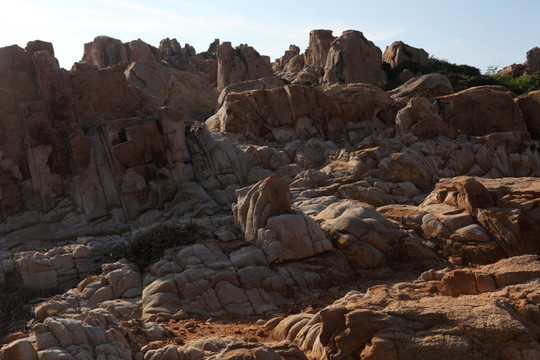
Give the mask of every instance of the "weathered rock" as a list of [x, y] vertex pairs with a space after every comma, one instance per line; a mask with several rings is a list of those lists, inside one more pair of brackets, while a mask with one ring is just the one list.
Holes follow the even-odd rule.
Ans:
[[280, 58], [275, 60], [272, 66], [273, 71], [276, 72], [283, 70], [286, 65], [291, 61], [291, 59], [300, 54], [300, 49], [299, 47], [294, 45], [290, 45], [288, 50], [286, 50], [284, 55]]
[[264, 138], [282, 143], [296, 139], [306, 139], [316, 136], [339, 142], [351, 140], [358, 141], [376, 132], [388, 130], [392, 126], [397, 109], [393, 100], [383, 91], [374, 85], [350, 84], [346, 85], [337, 85], [324, 89], [293, 85], [265, 90], [258, 90], [241, 93], [229, 93], [225, 99], [224, 106], [206, 122], [209, 127], [224, 132], [234, 132], [257, 138]]
[[[453, 179], [442, 179], [435, 189], [426, 199], [422, 205], [423, 208], [433, 213], [438, 220], [432, 218], [433, 225], [428, 225], [430, 236], [448, 240], [452, 252], [461, 256], [468, 261], [475, 263], [484, 263], [496, 261], [506, 256], [511, 256], [537, 253], [540, 248], [536, 240], [539, 229], [537, 224], [539, 199], [538, 190], [538, 181], [534, 178], [513, 178], [491, 179], [464, 177], [458, 177]], [[464, 218], [465, 222], [456, 222], [460, 219]]]
[[269, 218], [277, 215], [286, 214], [291, 212], [290, 194], [289, 185], [282, 178], [277, 175], [272, 175], [264, 180], [257, 183], [249, 189], [244, 190], [245, 194], [239, 196], [238, 203], [233, 208], [233, 212], [235, 216], [235, 224], [243, 233], [247, 241], [254, 242], [257, 238], [258, 229], [265, 227]]
[[212, 337], [202, 340], [194, 340], [181, 347], [176, 347], [172, 345], [167, 346], [161, 349], [148, 351], [145, 355], [145, 359], [151, 360], [214, 359], [223, 359], [227, 360], [244, 359], [271, 360], [305, 360], [307, 359], [299, 349], [293, 344], [287, 341], [274, 344], [264, 344], [249, 342], [230, 336], [226, 337]]
[[406, 101], [417, 96], [419, 97], [430, 98], [453, 94], [453, 89], [451, 83], [445, 76], [436, 73], [432, 73], [411, 79], [399, 87], [389, 92], [388, 92], [395, 101]]
[[174, 38], [172, 39], [167, 38], [162, 40], [161, 39], [159, 46], [159, 50], [160, 58], [163, 59], [181, 55], [181, 46], [178, 41]]
[[255, 90], [267, 89], [271, 89], [284, 86], [285, 84], [283, 81], [276, 77], [270, 77], [268, 78], [263, 78], [255, 80], [251, 80], [240, 82], [235, 83], [227, 86], [220, 92], [216, 109], [217, 111], [222, 106], [228, 94], [234, 92], [241, 92]]
[[108, 66], [117, 64], [123, 61], [129, 61], [128, 52], [127, 48], [120, 40], [105, 36], [98, 36], [91, 42], [84, 44], [84, 53], [81, 61], [94, 65], [100, 69], [106, 68]]
[[182, 114], [185, 121], [190, 122], [203, 120], [213, 113], [216, 107], [217, 95], [210, 83], [206, 82], [194, 74], [162, 66], [156, 63], [142, 62], [133, 63], [126, 69], [125, 74], [128, 82], [134, 86], [145, 95], [146, 106], [156, 109], [166, 105]]
[[517, 257], [513, 257], [505, 259], [491, 265], [483, 266], [477, 269], [470, 269], [456, 270], [445, 274], [438, 285], [439, 293], [445, 296], [475, 295], [485, 293], [494, 292], [507, 286], [521, 283], [531, 279], [540, 277], [540, 260], [538, 255], [525, 255]]
[[381, 82], [387, 79], [382, 69], [382, 54], [381, 50], [365, 38], [361, 32], [352, 30], [343, 32], [340, 37], [333, 41], [328, 53], [324, 69], [325, 72], [323, 80], [325, 84], [342, 83], [371, 82]]
[[228, 85], [247, 80], [255, 80], [261, 78], [273, 76], [273, 72], [271, 67], [269, 58], [266, 56], [262, 56], [253, 48], [245, 44], [241, 44], [235, 49], [233, 49], [230, 42], [223, 42], [218, 46], [217, 53], [218, 66], [217, 89], [221, 90]]
[[526, 95], [518, 97], [515, 100], [519, 106], [523, 115], [524, 121], [527, 127], [528, 132], [530, 133], [533, 140], [540, 140], [540, 90], [537, 90]]
[[401, 65], [411, 63], [416, 64], [422, 66], [427, 66], [428, 62], [429, 54], [423, 49], [418, 49], [406, 44], [401, 41], [397, 41], [386, 47], [385, 51], [382, 56], [382, 61], [389, 64], [391, 68], [396, 68]]
[[502, 132], [506, 131], [517, 132], [528, 131], [518, 105], [514, 101], [514, 96], [503, 87], [493, 86], [482, 86], [468, 89], [455, 94], [438, 98], [439, 111], [444, 114], [444, 120], [465, 134], [477, 136], [495, 132]]
[[412, 97], [409, 101], [406, 107], [400, 110], [396, 117], [396, 134], [401, 135], [409, 132], [421, 138], [431, 138], [439, 136], [444, 136], [450, 138], [454, 138], [458, 135], [455, 128], [443, 120], [440, 115], [436, 113], [437, 103], [422, 97]]
[[[408, 255], [419, 255], [423, 258], [431, 258], [435, 256], [430, 250], [410, 252], [403, 245], [408, 235], [399, 229], [399, 224], [383, 216], [370, 206], [362, 203], [347, 200], [342, 202], [332, 204], [315, 216], [315, 220], [320, 221], [322, 228], [329, 232], [337, 241], [339, 247], [344, 253], [353, 267], [360, 269], [373, 268], [382, 264], [398, 253]], [[415, 240], [409, 239], [411, 245]]]
[[37, 360], [37, 353], [33, 345], [31, 338], [24, 338], [19, 340], [12, 342], [0, 348], [0, 356], [5, 360]]
[[128, 57], [131, 63], [132, 62], [144, 61], [149, 62], [157, 62], [157, 60], [155, 52], [157, 52], [157, 49], [153, 50], [149, 45], [140, 39], [136, 39], [138, 40], [131, 41], [127, 43]]
[[524, 65], [527, 70], [525, 71], [529, 74], [532, 74], [540, 71], [540, 49], [539, 47], [535, 47], [530, 50], [526, 53], [526, 60], [524, 64]]
[[[292, 339], [309, 358], [323, 359], [329, 356], [339, 359], [358, 357], [369, 359], [397, 359], [404, 356], [423, 358], [437, 357], [444, 359], [460, 358], [464, 359], [501, 358], [523, 359], [540, 355], [540, 345], [537, 339], [540, 328], [527, 319], [538, 317], [538, 310], [535, 306], [536, 298], [526, 298], [527, 293], [538, 286], [538, 273], [527, 271], [527, 265], [532, 261], [523, 259], [514, 263], [522, 265], [523, 276], [505, 283], [500, 290], [483, 295], [454, 297], [436, 296], [423, 292], [419, 286], [422, 282], [397, 284], [393, 286], [381, 285], [370, 288], [365, 294], [354, 291], [317, 313], [285, 318], [281, 323], [288, 323], [284, 331], [279, 331], [284, 327], [279, 324], [274, 332], [276, 340]], [[517, 267], [506, 270], [511, 273], [519, 271]], [[524, 299], [521, 303], [516, 301], [520, 296]], [[444, 276], [452, 277], [451, 273]]]
[[107, 310], [97, 309], [82, 315], [76, 319], [71, 319], [52, 317], [45, 319], [43, 323], [35, 325], [33, 329], [36, 335], [36, 348], [39, 359], [86, 358], [101, 358], [132, 359], [132, 352], [128, 342], [127, 330], [119, 325], [116, 319]]
[[336, 38], [332, 34], [332, 30], [312, 30], [309, 35], [309, 43], [308, 47], [305, 52], [305, 64], [307, 67], [324, 68], [326, 64], [327, 57], [332, 43]]

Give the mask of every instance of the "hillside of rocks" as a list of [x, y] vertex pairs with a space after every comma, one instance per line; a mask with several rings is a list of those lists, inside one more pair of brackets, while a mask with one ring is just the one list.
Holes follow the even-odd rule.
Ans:
[[[0, 48], [0, 360], [105, 359], [171, 360], [226, 359], [538, 359], [540, 350], [540, 91], [518, 96], [502, 86], [478, 86], [455, 92], [449, 79], [437, 73], [423, 74], [406, 69], [399, 75], [404, 85], [387, 92], [377, 85], [387, 80], [385, 69], [428, 63], [428, 52], [397, 41], [383, 52], [359, 31], [349, 30], [336, 37], [331, 30], [312, 30], [304, 53], [294, 44], [274, 63], [247, 44], [234, 45], [216, 39], [204, 53], [167, 37], [156, 48], [139, 39], [125, 43], [103, 35], [84, 45], [82, 60], [68, 70], [59, 67], [52, 44], [41, 40]], [[526, 65], [534, 68], [534, 50]]]

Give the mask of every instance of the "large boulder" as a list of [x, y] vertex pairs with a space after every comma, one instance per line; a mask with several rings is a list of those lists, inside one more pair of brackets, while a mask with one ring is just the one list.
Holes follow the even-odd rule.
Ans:
[[215, 110], [217, 102], [217, 94], [215, 90], [208, 81], [193, 73], [177, 70], [173, 68], [163, 66], [157, 63], [145, 62], [136, 62], [131, 64], [125, 71], [125, 75], [128, 82], [138, 89], [144, 95], [145, 101], [145, 105], [151, 109], [156, 109], [165, 105], [183, 114], [185, 122], [202, 121], [212, 114]]
[[404, 43], [401, 41], [397, 41], [386, 47], [384, 54], [382, 56], [382, 61], [389, 64], [391, 68], [396, 68], [405, 63], [412, 63], [416, 64], [420, 66], [427, 66], [428, 62], [429, 54], [425, 50], [413, 47]]
[[325, 72], [323, 80], [325, 84], [342, 83], [369, 82], [381, 82], [386, 80], [386, 76], [382, 68], [382, 51], [370, 41], [366, 39], [361, 32], [352, 30], [344, 31], [341, 36], [332, 42], [327, 57], [324, 69]]
[[444, 120], [463, 133], [470, 135], [478, 136], [496, 132], [526, 132], [527, 128], [518, 105], [514, 101], [515, 96], [506, 89], [498, 86], [480, 86], [464, 90], [458, 93], [437, 98], [440, 113], [444, 114]]
[[[511, 265], [499, 264], [498, 269], [480, 268], [469, 276], [457, 276], [461, 270], [447, 273], [442, 282], [434, 270], [414, 283], [400, 283], [393, 285], [380, 285], [369, 288], [365, 294], [357, 291], [352, 291], [315, 314], [292, 315], [280, 321], [273, 331], [273, 337], [277, 340], [291, 339], [310, 359], [324, 359], [329, 357], [337, 359], [361, 358], [366, 359], [435, 358], [445, 360], [458, 359], [477, 360], [488, 358], [531, 359], [540, 356], [539, 328], [538, 293], [539, 273], [529, 269], [538, 269], [538, 256], [518, 258]], [[474, 287], [476, 283], [486, 293], [473, 296], [450, 297], [447, 289]], [[441, 285], [443, 295], [436, 296], [424, 290]], [[455, 278], [455, 283], [449, 280]]]
[[237, 204], [233, 209], [235, 217], [235, 223], [243, 233], [247, 241], [254, 241], [257, 237], [258, 228], [264, 228], [269, 218], [277, 215], [291, 213], [290, 193], [289, 186], [282, 178], [277, 175], [272, 175], [264, 180], [259, 182], [250, 188], [244, 195], [240, 195]]
[[[414, 130], [415, 126], [425, 128], [426, 134], [443, 135], [445, 131], [452, 135], [457, 131], [468, 135], [479, 136], [502, 132], [527, 132], [527, 125], [515, 95], [502, 86], [480, 86], [467, 89], [455, 94], [440, 96], [430, 100], [414, 100], [409, 102], [406, 109], [403, 109], [398, 122], [398, 131], [402, 133], [411, 129], [421, 134], [424, 130]], [[434, 127], [426, 126], [422, 124], [427, 118]], [[526, 100], [520, 101], [523, 105]], [[420, 118], [415, 114], [421, 114]], [[408, 96], [406, 91], [404, 96]]]
[[296, 139], [306, 139], [317, 137], [338, 142], [360, 140], [377, 132], [391, 131], [397, 109], [393, 100], [382, 90], [375, 85], [354, 84], [332, 86], [325, 89], [295, 85], [228, 94], [221, 109], [205, 123], [210, 128], [225, 132], [241, 133], [249, 137], [261, 138], [282, 143]]
[[235, 48], [232, 47], [230, 42], [223, 42], [217, 48], [218, 73], [217, 80], [217, 87], [219, 91], [228, 85], [247, 80], [254, 80], [266, 77], [274, 76], [269, 57], [260, 55], [254, 48], [245, 44], [241, 44]]
[[308, 47], [305, 52], [305, 64], [307, 67], [324, 68], [326, 64], [326, 59], [332, 43], [336, 38], [336, 37], [331, 34], [334, 33], [330, 30], [312, 30], [309, 35], [309, 43]]
[[91, 42], [84, 44], [84, 53], [81, 61], [97, 66], [100, 69], [116, 64], [123, 61], [129, 61], [128, 52], [127, 48], [120, 40], [105, 36], [98, 36]]
[[422, 219], [422, 228], [425, 236], [439, 242], [450, 253], [461, 256], [464, 260], [474, 263], [486, 263], [493, 262], [505, 257], [527, 254], [536, 254], [540, 249], [540, 245], [537, 240], [537, 235], [540, 231], [538, 209], [540, 203], [539, 182], [537, 178], [509, 178], [489, 179], [463, 176], [450, 179], [442, 179], [421, 205], [421, 209], [428, 212]]
[[515, 100], [519, 106], [523, 115], [523, 118], [529, 132], [533, 140], [540, 140], [540, 89], [529, 93], [525, 95], [517, 97]]
[[527, 70], [525, 71], [529, 74], [535, 73], [540, 71], [540, 49], [539, 47], [535, 47], [530, 50], [526, 53], [526, 60], [524, 64]]
[[431, 98], [453, 94], [454, 91], [450, 82], [444, 75], [434, 73], [412, 78], [400, 86], [388, 92], [391, 96], [391, 97], [397, 101], [406, 101], [415, 96]]
[[286, 50], [284, 55], [278, 59], [275, 60], [272, 67], [274, 72], [277, 72], [283, 70], [286, 65], [291, 61], [291, 59], [300, 54], [300, 49], [298, 46], [294, 45], [290, 45], [288, 50]]
[[153, 48], [149, 45], [140, 39], [136, 39], [138, 40], [131, 41], [126, 44], [127, 47], [129, 60], [132, 62], [143, 61], [152, 62], [156, 62], [159, 57], [157, 53], [157, 49]]

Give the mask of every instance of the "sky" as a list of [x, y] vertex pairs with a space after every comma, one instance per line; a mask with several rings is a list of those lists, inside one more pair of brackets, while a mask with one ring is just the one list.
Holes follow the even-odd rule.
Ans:
[[309, 1], [299, 0], [243, 1], [141, 0], [68, 0], [0, 0], [0, 47], [16, 44], [24, 48], [27, 42], [36, 39], [52, 42], [61, 66], [67, 69], [82, 58], [84, 45], [100, 35], [107, 35], [126, 42], [138, 39], [157, 47], [163, 38], [175, 38], [183, 45], [188, 42], [199, 52], [206, 51], [213, 40], [230, 41], [234, 47], [242, 43], [252, 45], [260, 54], [270, 56], [272, 60], [281, 56], [290, 44], [298, 45], [303, 53], [309, 43], [309, 31], [316, 29], [331, 29], [336, 37], [346, 30], [359, 30], [384, 52], [385, 47], [398, 40], [425, 50], [431, 55], [454, 63], [472, 65], [484, 72], [491, 66], [500, 68], [515, 63], [524, 63], [527, 50], [540, 46], [540, 0], [507, 1], [495, 0], [455, 0], [451, 1], [399, 0]]

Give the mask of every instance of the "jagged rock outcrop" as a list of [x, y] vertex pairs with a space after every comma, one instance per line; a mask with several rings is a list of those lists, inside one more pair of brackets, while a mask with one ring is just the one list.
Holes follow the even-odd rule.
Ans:
[[539, 47], [535, 47], [530, 50], [526, 53], [526, 60], [524, 64], [527, 73], [531, 74], [540, 71], [540, 49]]
[[[414, 283], [401, 283], [393, 286], [381, 285], [369, 288], [366, 293], [352, 292], [315, 314], [306, 314], [290, 316], [281, 321], [273, 330], [275, 340], [289, 339], [293, 341], [312, 359], [325, 359], [329, 356], [336, 359], [360, 358], [367, 359], [396, 359], [404, 357], [421, 358], [436, 356], [443, 359], [482, 359], [487, 358], [529, 359], [540, 355], [540, 346], [538, 339], [540, 328], [534, 321], [539, 316], [537, 295], [539, 282], [538, 273], [529, 269], [538, 269], [538, 256], [529, 256], [495, 265], [499, 269], [482, 268], [475, 271], [477, 282], [483, 284], [481, 292], [486, 292], [475, 296], [434, 296], [423, 289], [439, 285], [443, 289], [463, 286], [464, 277], [458, 275], [460, 270], [447, 273], [441, 281], [426, 276], [430, 285], [420, 279]], [[499, 272], [505, 281], [490, 285], [490, 272]], [[455, 285], [451, 285], [452, 278], [456, 279]]]
[[126, 47], [120, 40], [105, 36], [98, 36], [91, 42], [84, 44], [84, 53], [81, 61], [94, 65], [101, 69], [122, 62], [129, 61], [128, 52]]
[[[211, 84], [212, 54], [195, 55], [193, 47], [165, 38], [158, 50], [139, 41], [95, 48], [104, 65], [106, 56], [116, 56], [124, 45], [128, 57], [146, 61], [116, 63], [101, 69], [89, 63], [77, 63], [70, 72], [59, 68], [52, 45], [41, 41], [0, 49], [0, 301], [9, 303], [24, 291], [59, 292], [56, 296], [23, 304], [33, 317], [3, 325], [21, 311], [1, 308], [0, 317], [1, 356], [3, 360], [72, 358], [203, 359], [435, 358], [537, 358], [539, 353], [539, 289], [540, 159], [537, 92], [518, 97], [501, 87], [478, 87], [454, 94], [446, 78], [433, 74], [417, 78], [389, 94], [374, 85], [351, 83], [321, 87], [284, 84], [277, 76], [257, 78], [257, 60], [267, 69], [270, 63], [244, 45], [233, 51], [244, 74], [258, 79], [225, 86], [219, 99]], [[309, 60], [319, 61], [328, 43], [326, 61], [337, 48], [345, 59], [360, 48], [361, 33], [351, 32], [336, 40], [328, 31], [314, 31]], [[323, 72], [293, 47], [278, 75], [296, 82], [318, 83]], [[263, 331], [222, 325], [220, 333], [204, 332], [213, 321], [256, 321], [257, 327], [276, 314], [285, 317], [268, 320]], [[160, 232], [163, 226], [175, 229], [188, 225], [194, 236]], [[153, 249], [133, 257], [134, 247], [147, 246]], [[153, 257], [162, 240], [172, 247]], [[138, 242], [151, 234], [152, 242]], [[271, 330], [277, 342], [267, 339]]]
[[284, 55], [280, 58], [275, 60], [272, 66], [272, 68], [274, 72], [278, 72], [284, 69], [285, 66], [296, 56], [300, 55], [300, 49], [298, 46], [294, 45], [290, 45], [288, 50], [286, 50]]
[[341, 36], [332, 42], [329, 50], [324, 68], [324, 75], [323, 80], [325, 84], [342, 83], [369, 82], [381, 82], [386, 80], [386, 76], [382, 69], [382, 51], [370, 41], [365, 38], [361, 32], [352, 30], [344, 31]]
[[217, 95], [215, 89], [211, 87], [210, 83], [193, 73], [162, 66], [156, 63], [142, 62], [137, 62], [129, 65], [125, 72], [126, 80], [138, 89], [144, 97], [144, 102], [149, 112], [154, 111], [166, 105], [172, 111], [177, 111], [179, 119], [183, 118], [185, 122], [203, 121], [208, 117], [214, 113], [217, 101]]
[[[166, 68], [156, 63], [143, 62], [133, 63], [125, 74], [119, 65], [100, 70], [89, 64], [77, 63], [70, 72], [60, 69], [56, 60], [52, 57], [50, 44], [33, 43], [26, 51], [16, 46], [0, 49], [0, 56], [3, 96], [0, 120], [3, 129], [12, 135], [0, 138], [0, 145], [4, 176], [0, 184], [2, 196], [0, 233], [8, 248], [15, 248], [27, 243], [29, 250], [43, 240], [59, 241], [83, 235], [115, 234], [128, 230], [126, 223], [150, 209], [163, 207], [183, 191], [177, 185], [194, 179], [188, 151], [184, 139], [185, 132], [184, 117], [189, 121], [202, 120], [215, 110], [217, 95], [210, 85], [192, 74]], [[126, 75], [135, 85], [131, 85], [126, 79]], [[169, 102], [170, 107], [161, 107]], [[17, 84], [15, 89], [10, 84]]]
[[540, 71], [540, 47], [536, 47], [529, 50], [526, 54], [526, 61], [522, 64], [514, 64], [507, 66], [503, 68], [496, 73], [499, 75], [503, 75], [514, 77], [518, 77], [526, 74], [529, 75]]
[[410, 256], [424, 258], [433, 258], [437, 256], [428, 248], [423, 246], [418, 240], [401, 230], [398, 223], [387, 218], [367, 204], [354, 201], [347, 200], [332, 204], [315, 216], [316, 220], [320, 222], [322, 227], [332, 235], [352, 266], [357, 269], [373, 268], [389, 261], [391, 257], [397, 254], [401, 256]]
[[540, 228], [538, 224], [538, 189], [540, 182], [535, 178], [512, 178], [492, 179], [460, 177], [452, 179], [442, 179], [420, 207], [433, 214], [429, 224], [427, 218], [421, 220], [427, 236], [448, 240], [446, 246], [450, 252], [460, 255], [466, 260], [475, 263], [485, 263], [517, 255], [538, 253], [540, 249], [537, 238]]
[[243, 93], [229, 93], [221, 109], [206, 122], [208, 127], [223, 132], [241, 133], [249, 137], [262, 138], [282, 143], [296, 139], [308, 139], [315, 136], [334, 141], [358, 141], [378, 130], [383, 131], [392, 126], [396, 109], [394, 101], [383, 91], [374, 85], [350, 84], [343, 86], [335, 86], [324, 89], [293, 85], [267, 90], [259, 90]]
[[[272, 175], [267, 178], [259, 182], [248, 189], [239, 190], [239, 199], [237, 205], [232, 209], [235, 216], [235, 222], [244, 235], [247, 241], [252, 242], [257, 238], [258, 229], [265, 227], [269, 218], [278, 215], [291, 213], [290, 196], [289, 184], [277, 175]], [[242, 192], [246, 193], [241, 195]]]
[[305, 52], [305, 66], [310, 67], [324, 69], [329, 51], [332, 43], [336, 38], [336, 37], [331, 34], [334, 33], [330, 30], [312, 30], [309, 35], [309, 43], [308, 47]]
[[[524, 120], [522, 112], [513, 94], [503, 87], [497, 86], [480, 86], [467, 89], [455, 94], [437, 97], [428, 103], [426, 99], [410, 101], [406, 109], [403, 109], [399, 117], [398, 126], [398, 132], [404, 133], [409, 129], [418, 134], [424, 133], [434, 135], [448, 133], [450, 137], [458, 131], [468, 135], [480, 136], [498, 132], [527, 132], [527, 126]], [[455, 130], [446, 129], [450, 126]]]
[[397, 41], [386, 47], [385, 51], [382, 56], [382, 62], [389, 64], [391, 68], [396, 68], [405, 63], [413, 63], [422, 66], [427, 66], [428, 64], [429, 54], [423, 49], [416, 48], [406, 44], [401, 41]]
[[152, 47], [140, 39], [136, 39], [138, 40], [131, 41], [126, 44], [128, 52], [128, 57], [130, 62], [137, 62], [141, 61], [150, 62], [157, 62], [159, 58], [158, 52], [156, 48]]
[[217, 88], [220, 90], [229, 85], [239, 82], [274, 76], [269, 57], [260, 55], [254, 48], [245, 44], [241, 44], [235, 48], [232, 47], [230, 42], [222, 42], [217, 49], [218, 72], [217, 81]]

